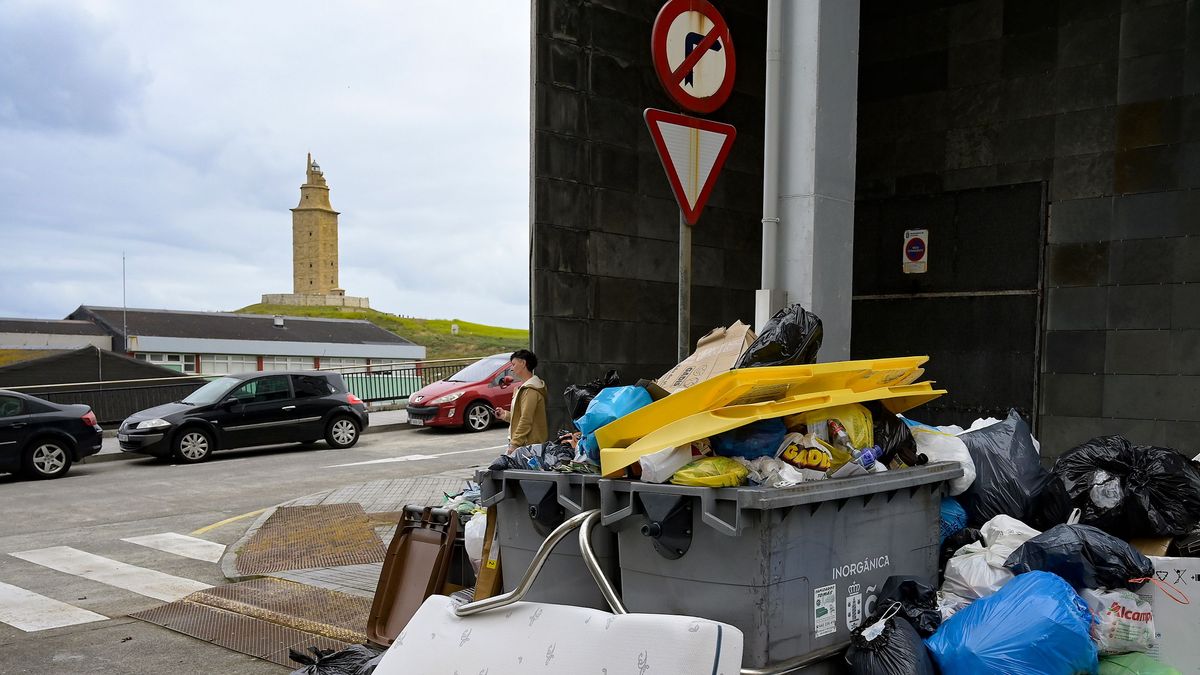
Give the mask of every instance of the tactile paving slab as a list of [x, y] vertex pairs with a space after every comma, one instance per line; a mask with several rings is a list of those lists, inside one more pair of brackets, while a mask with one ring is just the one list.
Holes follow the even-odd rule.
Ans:
[[271, 515], [237, 553], [236, 570], [243, 575], [266, 574], [289, 570], [382, 562], [385, 556], [385, 550], [381, 540], [374, 530], [373, 524], [359, 503], [337, 503], [307, 506], [281, 506]]

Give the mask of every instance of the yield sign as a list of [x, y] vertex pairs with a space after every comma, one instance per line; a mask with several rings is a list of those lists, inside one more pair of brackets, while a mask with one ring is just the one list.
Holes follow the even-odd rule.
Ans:
[[736, 127], [656, 109], [645, 109], [644, 116], [675, 196], [688, 223], [694, 225], [709, 197], [717, 176], [727, 157], [736, 134]]

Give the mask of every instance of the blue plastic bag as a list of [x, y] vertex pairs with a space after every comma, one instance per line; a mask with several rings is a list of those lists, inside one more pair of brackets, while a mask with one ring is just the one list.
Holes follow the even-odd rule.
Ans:
[[965, 528], [967, 524], [968, 517], [965, 510], [958, 501], [950, 497], [944, 497], [941, 502], [940, 511], [940, 543], [944, 543], [946, 538]]
[[599, 464], [599, 448], [594, 433], [598, 429], [630, 413], [651, 403], [652, 399], [648, 391], [642, 387], [636, 386], [609, 387], [601, 390], [589, 404], [585, 413], [575, 421], [575, 425], [584, 434], [580, 445], [593, 462]]
[[748, 460], [763, 457], [774, 457], [788, 432], [786, 425], [781, 418], [773, 418], [753, 422], [747, 425], [711, 437], [711, 444], [715, 454], [728, 457], [740, 457]]
[[1098, 670], [1098, 653], [1089, 633], [1092, 616], [1085, 602], [1066, 581], [1051, 573], [1035, 571], [1018, 576], [992, 595], [974, 602], [948, 619], [926, 643], [944, 675], [1007, 675], [1015, 673], [1038, 673], [1044, 675], [1076, 675], [1082, 673], [1096, 674]]

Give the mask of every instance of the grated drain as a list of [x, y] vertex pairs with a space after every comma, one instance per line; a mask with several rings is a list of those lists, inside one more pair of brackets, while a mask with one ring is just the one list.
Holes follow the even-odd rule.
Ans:
[[243, 575], [267, 574], [280, 571], [382, 562], [386, 551], [361, 505], [356, 503], [307, 506], [278, 507], [236, 555], [236, 570]]

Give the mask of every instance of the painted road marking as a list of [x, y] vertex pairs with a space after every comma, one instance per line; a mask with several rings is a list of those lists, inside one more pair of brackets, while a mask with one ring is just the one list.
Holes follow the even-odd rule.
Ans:
[[14, 586], [0, 582], [0, 621], [25, 632], [32, 632], [92, 622], [108, 620], [108, 617]]
[[482, 448], [447, 452], [434, 455], [418, 454], [359, 462], [327, 466], [322, 468], [335, 468], [368, 465], [387, 463], [414, 461], [432, 459], [452, 455], [477, 452], [507, 448], [507, 444]]
[[57, 546], [43, 549], [11, 553], [13, 557], [69, 574], [126, 590], [149, 597], [169, 602], [178, 600], [191, 593], [209, 588], [208, 584], [121, 562], [65, 546]]
[[233, 522], [246, 518], [258, 515], [268, 510], [264, 508], [258, 510], [227, 518], [212, 524], [200, 528], [191, 532], [190, 536], [198, 536], [212, 530]]
[[123, 541], [192, 559], [210, 562], [218, 562], [225, 551], [225, 546], [221, 544], [194, 537], [171, 532], [162, 533], [121, 539]]

